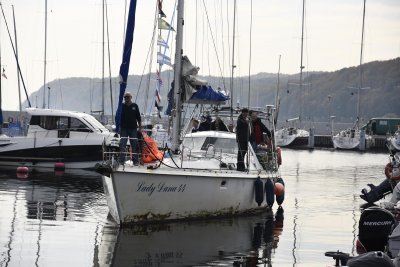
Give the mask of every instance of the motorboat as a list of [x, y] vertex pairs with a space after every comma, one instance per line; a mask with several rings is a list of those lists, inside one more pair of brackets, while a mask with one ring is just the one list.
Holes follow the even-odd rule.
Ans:
[[11, 166], [40, 167], [47, 167], [54, 168], [56, 163], [61, 163], [60, 167], [67, 168], [94, 169], [96, 164], [103, 161], [102, 149], [107, 150], [117, 151], [119, 143], [118, 138], [91, 115], [85, 113], [72, 111], [48, 109], [32, 108], [27, 108], [26, 111], [30, 117], [30, 121], [26, 136], [18, 136], [12, 137], [4, 135], [0, 136], [0, 167]]

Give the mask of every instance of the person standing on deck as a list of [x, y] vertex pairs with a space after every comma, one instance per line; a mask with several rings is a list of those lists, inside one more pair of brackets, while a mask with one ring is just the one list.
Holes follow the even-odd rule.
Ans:
[[237, 170], [240, 171], [246, 171], [246, 168], [244, 162], [245, 154], [247, 153], [248, 147], [248, 143], [250, 134], [249, 129], [249, 123], [248, 114], [249, 112], [247, 108], [243, 108], [237, 120], [236, 133], [236, 140], [238, 144]]
[[[124, 152], [126, 148], [128, 138], [129, 138], [130, 144], [132, 151], [132, 160], [135, 165], [138, 165], [139, 162], [138, 157], [138, 143], [137, 139], [138, 135], [138, 128], [141, 129], [141, 117], [138, 105], [132, 101], [132, 94], [127, 91], [124, 95], [124, 103], [122, 106], [120, 128], [120, 151]], [[121, 162], [124, 163], [125, 161], [125, 153], [121, 153]]]
[[256, 150], [257, 146], [258, 145], [265, 142], [263, 133], [264, 134], [265, 132], [270, 140], [271, 138], [271, 131], [262, 123], [261, 119], [257, 117], [257, 112], [253, 111], [252, 111], [248, 114], [250, 114], [252, 127], [251, 130], [250, 142], [254, 151]]

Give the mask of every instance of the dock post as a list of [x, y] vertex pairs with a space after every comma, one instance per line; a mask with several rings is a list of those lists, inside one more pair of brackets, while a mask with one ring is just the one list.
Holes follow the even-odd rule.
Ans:
[[360, 130], [360, 137], [359, 150], [361, 151], [365, 151], [366, 149], [366, 143], [365, 130]]
[[314, 128], [310, 128], [308, 142], [308, 148], [314, 148], [314, 130], [315, 130]]

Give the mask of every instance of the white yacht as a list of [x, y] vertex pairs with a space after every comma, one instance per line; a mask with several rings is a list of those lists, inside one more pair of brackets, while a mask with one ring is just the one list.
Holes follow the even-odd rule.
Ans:
[[118, 151], [118, 138], [116, 137], [91, 115], [81, 112], [47, 109], [29, 108], [25, 110], [31, 117], [26, 136], [11, 137], [3, 135], [0, 138], [0, 167], [5, 166], [48, 167], [53, 168], [57, 162], [63, 163], [65, 168], [94, 169], [96, 163], [101, 163], [103, 160], [102, 149], [109, 150]]

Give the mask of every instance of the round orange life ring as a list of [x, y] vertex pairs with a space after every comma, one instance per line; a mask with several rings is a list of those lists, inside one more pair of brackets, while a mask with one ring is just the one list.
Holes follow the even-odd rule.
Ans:
[[282, 161], [281, 148], [279, 147], [276, 148], [277, 154], [277, 161], [278, 165], [281, 165], [282, 163]]
[[385, 174], [388, 179], [395, 180], [400, 180], [400, 175], [394, 176], [393, 175], [393, 165], [390, 163], [388, 163], [385, 167]]
[[7, 121], [9, 122], [7, 123], [13, 123], [14, 121], [13, 117], [9, 116], [11, 117], [8, 117]]

